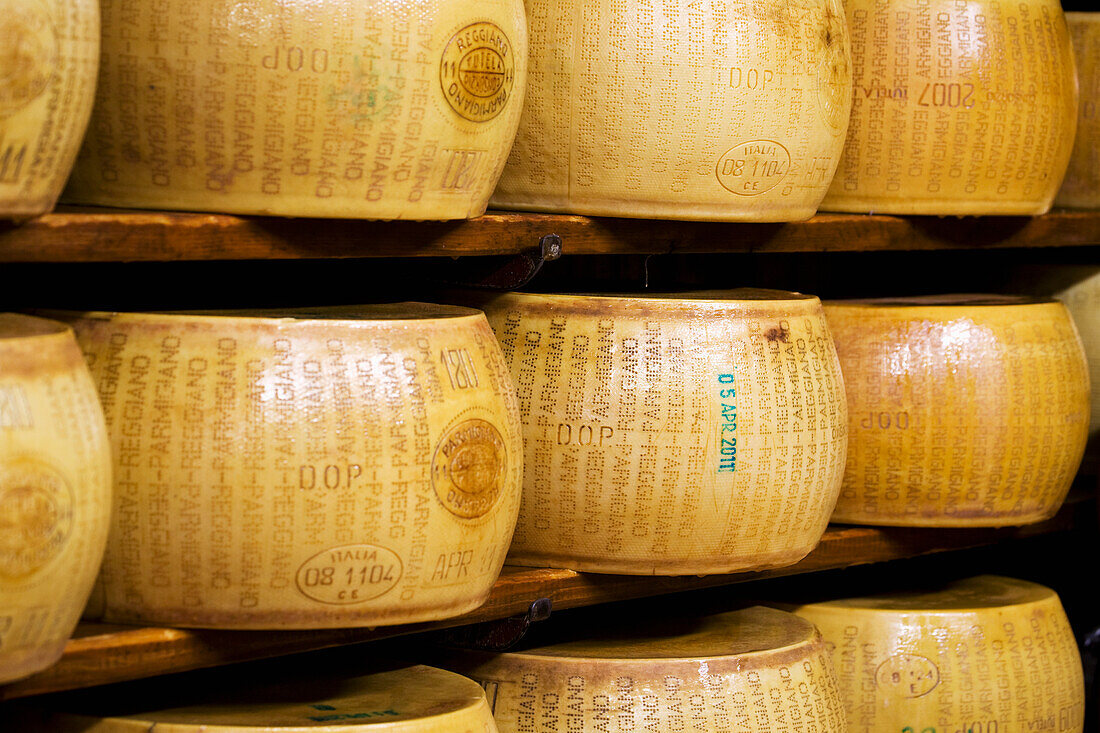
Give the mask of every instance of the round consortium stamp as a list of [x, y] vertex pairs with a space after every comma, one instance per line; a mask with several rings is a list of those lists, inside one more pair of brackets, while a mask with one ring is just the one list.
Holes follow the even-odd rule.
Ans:
[[775, 141], [760, 139], [741, 143], [727, 150], [718, 160], [715, 170], [719, 183], [725, 188], [735, 194], [743, 196], [754, 196], [762, 194], [777, 186], [786, 176], [790, 169], [790, 154], [783, 145]]
[[507, 451], [503, 438], [495, 426], [485, 420], [473, 418], [464, 420], [448, 429], [437, 446], [432, 462], [432, 483], [439, 500], [447, 510], [459, 517], [472, 519], [484, 516], [493, 508], [503, 491], [507, 466]]
[[59, 51], [57, 35], [49, 13], [35, 0], [0, 0], [0, 118], [7, 117], [24, 108], [42, 94], [47, 87], [57, 68]]
[[883, 661], [877, 669], [875, 677], [877, 686], [886, 693], [896, 697], [915, 698], [926, 695], [938, 685], [940, 676], [937, 666], [929, 659], [920, 655], [904, 654], [896, 654]]
[[73, 518], [73, 496], [70, 488], [62, 476], [50, 467], [35, 462], [21, 461], [0, 468], [0, 575], [10, 578], [21, 578], [31, 575], [46, 565], [58, 555], [67, 543], [72, 530]]
[[466, 119], [476, 122], [486, 122], [501, 113], [510, 98], [515, 78], [515, 62], [512, 44], [503, 30], [491, 22], [481, 21], [467, 26], [455, 33], [444, 48], [440, 69], [441, 86], [445, 97], [453, 110]]
[[300, 592], [313, 600], [332, 605], [346, 605], [364, 602], [383, 596], [395, 587], [403, 575], [403, 564], [400, 557], [390, 549], [372, 544], [356, 544], [330, 548], [316, 554], [303, 563], [296, 574], [296, 583]]

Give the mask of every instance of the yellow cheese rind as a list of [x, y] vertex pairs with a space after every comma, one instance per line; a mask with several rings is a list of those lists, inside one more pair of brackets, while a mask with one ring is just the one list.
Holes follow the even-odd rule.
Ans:
[[699, 6], [685, 2], [651, 4], [635, 2], [526, 0], [531, 32], [531, 80], [516, 142], [491, 201], [492, 207], [604, 216], [745, 221], [792, 221], [811, 217], [825, 193], [840, 156], [850, 103], [851, 73], [848, 39], [841, 3], [836, 0], [792, 0]]
[[333, 0], [323, 3], [287, 3], [265, 0], [242, 4], [170, 0], [157, 6], [104, 4], [102, 80], [88, 134], [64, 197], [67, 202], [251, 214], [379, 219], [461, 219], [483, 214], [516, 132], [526, 84], [527, 28], [521, 0], [429, 0], [413, 5], [397, 0]]
[[819, 542], [838, 493], [845, 457], [847, 415], [839, 366], [818, 298], [791, 293], [748, 290], [666, 296], [547, 295], [512, 293], [477, 299], [500, 341], [517, 388], [524, 433], [524, 494], [509, 563], [600, 572], [646, 575], [704, 574], [782, 566], [798, 561]]
[[[787, 721], [798, 721], [808, 730], [835, 733], [846, 731], [842, 705], [828, 653], [816, 628], [788, 613], [769, 608], [755, 607], [738, 611], [668, 623], [655, 629], [631, 625], [631, 630], [576, 629], [575, 640], [508, 653], [455, 652], [447, 664], [480, 682], [486, 690], [500, 733], [539, 730], [539, 721], [558, 720], [558, 730], [629, 732], [644, 730], [742, 730], [748, 733], [768, 733]], [[793, 699], [789, 691], [800, 691]]]
[[1090, 431], [1089, 437], [1091, 445], [1085, 460], [1095, 462], [1095, 453], [1097, 435], [1100, 430], [1100, 270], [1094, 267], [1086, 267], [1076, 273], [1077, 281], [1057, 293], [1056, 297], [1063, 302], [1071, 315], [1081, 338], [1087, 358], [1090, 383], [1096, 385], [1091, 394]]
[[99, 3], [92, 0], [0, 0], [0, 219], [22, 219], [46, 213], [53, 208], [73, 164], [91, 112], [97, 78], [100, 35]]
[[1087, 440], [1090, 390], [1085, 355], [1073, 321], [1061, 302], [994, 296], [945, 296], [896, 301], [882, 300], [825, 302], [825, 310], [840, 358], [848, 398], [849, 444], [843, 486], [832, 519], [836, 522], [906, 526], [961, 527], [1019, 525], [1046, 520], [1060, 508], [1079, 467]]
[[[421, 665], [347, 678], [323, 678], [202, 693], [200, 702], [189, 702], [180, 706], [154, 707], [162, 700], [133, 699], [117, 693], [69, 712], [62, 702], [62, 712], [23, 711], [21, 731], [48, 730], [60, 733], [142, 733], [153, 730], [169, 733], [273, 733], [320, 730], [330, 733], [497, 733], [484, 693], [476, 683], [451, 672]], [[176, 697], [186, 700], [197, 697], [193, 691], [176, 689]]]
[[1100, 114], [1097, 109], [1100, 102], [1100, 12], [1066, 12], [1066, 18], [1072, 40], [1078, 78], [1080, 99], [1077, 122], [1077, 130], [1073, 150], [1063, 182], [1054, 203], [1058, 207], [1091, 209], [1100, 208]]
[[60, 323], [22, 315], [0, 314], [0, 684], [21, 678], [46, 668], [58, 659], [79, 618], [99, 568], [108, 531], [111, 502], [111, 467], [108, 437], [95, 389], [71, 330]]
[[851, 732], [856, 733], [933, 729], [978, 731], [1035, 730], [1083, 731], [1085, 694], [1081, 662], [1073, 632], [1057, 595], [1049, 589], [1022, 581], [990, 575], [949, 583], [933, 591], [837, 600], [800, 606], [794, 612], [817, 625], [831, 650]]
[[1059, 0], [1029, 0], [1007, 4], [993, 0], [846, 0], [845, 7], [851, 36], [854, 77], [851, 117], [842, 158], [820, 210], [865, 213], [945, 215], [1042, 214], [1049, 210], [1069, 162], [1077, 120], [1077, 86], [1069, 34]]
[[519, 505], [521, 444], [515, 396], [498, 347], [482, 314], [471, 309], [416, 304], [249, 314], [69, 314], [100, 391], [115, 453], [117, 495], [112, 530], [101, 579], [103, 619], [110, 621], [219, 628], [307, 628], [387, 625], [440, 619], [463, 613], [483, 604], [502, 566]]

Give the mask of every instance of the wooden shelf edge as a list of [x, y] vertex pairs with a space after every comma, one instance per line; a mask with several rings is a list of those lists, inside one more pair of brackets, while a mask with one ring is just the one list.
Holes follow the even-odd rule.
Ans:
[[817, 548], [797, 564], [772, 570], [725, 575], [669, 577], [602, 575], [555, 569], [538, 569], [506, 566], [486, 603], [474, 612], [440, 622], [389, 627], [311, 631], [217, 631], [81, 623], [59, 662], [44, 672], [0, 688], [0, 701], [265, 658], [498, 619], [525, 613], [536, 599], [549, 598], [557, 610], [797, 574], [815, 572], [985, 546], [1026, 538], [1065, 532], [1090, 525], [1096, 512], [1091, 494], [1075, 492], [1053, 519], [1033, 525], [999, 529], [952, 530], [843, 526], [830, 526]]
[[554, 214], [491, 212], [474, 220], [453, 222], [386, 222], [322, 219], [297, 219], [62, 206], [55, 212], [18, 225], [0, 222], [0, 263], [150, 262], [510, 255], [538, 246], [541, 237], [552, 233], [561, 237], [563, 255], [770, 252], [884, 251], [1086, 246], [1100, 244], [1100, 212], [1056, 211], [1037, 217], [904, 217], [880, 215], [821, 214], [807, 221], [783, 224], [702, 222], [604, 218]]

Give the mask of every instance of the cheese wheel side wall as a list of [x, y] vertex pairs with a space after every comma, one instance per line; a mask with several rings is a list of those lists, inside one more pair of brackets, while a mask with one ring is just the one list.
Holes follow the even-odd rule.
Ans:
[[79, 618], [102, 559], [110, 520], [111, 498], [111, 463], [109, 442], [95, 388], [71, 332], [66, 329], [55, 334], [18, 339], [0, 339], [0, 684], [40, 671], [58, 659]]
[[[498, 347], [482, 314], [403, 322], [288, 320], [135, 315], [71, 317], [102, 398], [115, 452], [116, 510], [102, 576], [105, 621], [223, 628], [312, 628], [405, 623], [457, 616], [483, 603], [501, 569], [518, 510], [522, 451], [514, 393]], [[490, 461], [493, 470], [479, 478], [477, 463], [457, 465], [470, 455]]]
[[843, 488], [832, 519], [837, 522], [914, 526], [1005, 526], [1039, 522], [1055, 514], [1067, 494], [1083, 455], [1088, 432], [1089, 380], [1086, 359], [1074, 323], [1061, 303], [965, 307], [868, 307], [826, 302], [825, 307], [848, 387], [849, 443]]
[[0, 72], [0, 218], [22, 219], [49, 212], [55, 204], [72, 167], [91, 113], [98, 70], [100, 39], [99, 3], [92, 0], [0, 0], [0, 40], [5, 66]]
[[522, 0], [425, 0], [413, 4], [387, 0], [282, 3], [271, 0], [227, 3], [172, 0], [164, 5], [104, 5], [102, 78], [89, 131], [64, 198], [67, 202], [251, 214], [384, 219], [458, 219], [482, 214], [515, 135], [526, 87], [527, 34]]
[[1067, 12], [1066, 17], [1071, 35], [1079, 83], [1080, 102], [1078, 111], [1077, 132], [1069, 165], [1054, 205], [1060, 207], [1092, 209], [1100, 208], [1100, 115], [1097, 108], [1100, 98], [1100, 12]]
[[819, 542], [835, 502], [845, 461], [847, 414], [839, 363], [818, 299], [741, 304], [721, 302], [506, 294], [481, 303], [500, 341], [517, 389], [525, 438], [524, 498], [508, 561], [516, 564], [633, 574], [719, 573], [792, 564], [804, 556]]

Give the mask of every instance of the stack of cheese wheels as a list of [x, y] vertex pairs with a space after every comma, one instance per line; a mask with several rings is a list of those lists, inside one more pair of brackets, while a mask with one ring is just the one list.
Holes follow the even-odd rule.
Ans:
[[1067, 12], [1066, 17], [1072, 38], [1079, 83], [1080, 101], [1078, 112], [1077, 133], [1071, 158], [1062, 186], [1055, 201], [1055, 206], [1077, 208], [1100, 208], [1100, 113], [1097, 108], [1100, 103], [1100, 12]]
[[[73, 712], [20, 711], [15, 730], [27, 733], [49, 730], [58, 733], [143, 733], [154, 730], [175, 733], [298, 733], [315, 729], [329, 733], [497, 733], [483, 690], [475, 682], [448, 671], [425, 666], [413, 666], [343, 679], [324, 678], [227, 690], [195, 703], [154, 708], [146, 698], [127, 696], [124, 689], [111, 696], [99, 696], [89, 710]], [[195, 697], [193, 693], [175, 688], [176, 696]]]
[[[760, 606], [691, 620], [669, 621], [664, 627], [621, 634], [591, 630], [581, 638], [509, 653], [463, 652], [450, 659], [449, 665], [483, 684], [501, 733], [550, 730], [631, 733], [638, 731], [740, 731], [766, 733], [789, 728], [834, 733], [846, 731], [843, 708], [832, 664], [819, 632], [809, 623], [783, 611]], [[545, 725], [546, 720], [557, 721], [556, 729]]]
[[497, 345], [482, 313], [470, 309], [424, 304], [394, 304], [382, 306], [280, 313], [170, 314], [68, 314], [98, 385], [114, 449], [116, 492], [113, 522], [101, 580], [102, 594], [88, 610], [106, 620], [220, 628], [313, 628], [408, 623], [458, 615], [483, 604], [502, 566], [518, 509], [522, 468], [520, 428], [513, 389]]
[[843, 487], [832, 520], [865, 524], [945, 527], [1018, 525], [1041, 521], [1055, 514], [1065, 498], [1081, 460], [1088, 434], [1090, 391], [1086, 358], [1075, 327], [1065, 307], [1056, 301], [1004, 296], [957, 295], [891, 300], [826, 301], [825, 309], [842, 365], [848, 399], [849, 447]]
[[70, 328], [56, 322], [20, 315], [0, 314], [0, 684], [47, 668], [59, 658], [89, 595], [103, 554], [109, 524], [111, 481], [111, 458], [107, 432], [93, 383]]
[[790, 221], [811, 217], [825, 193], [840, 157], [851, 99], [851, 74], [848, 36], [840, 0], [773, 0], [706, 5], [603, 0], [526, 0], [531, 30], [530, 86], [515, 146], [491, 202], [496, 207], [614, 216], [755, 221]]
[[427, 0], [414, 4], [397, 0], [328, 0], [324, 3], [228, 2], [169, 0], [156, 4], [104, 4], [101, 83], [88, 135], [64, 197], [68, 201], [108, 205], [300, 216], [388, 219], [458, 219], [483, 213], [516, 133], [526, 82], [527, 37], [522, 0]]
[[943, 731], [978, 733], [1038, 730], [1083, 732], [1084, 688], [1081, 662], [1074, 636], [1056, 593], [1044, 586], [1002, 577], [984, 576], [951, 583], [934, 592], [897, 593], [816, 603], [798, 608], [795, 612], [817, 625], [831, 650], [851, 732], [856, 733]]
[[94, 96], [100, 42], [99, 5], [95, 0], [0, 0], [0, 218], [26, 218], [51, 211], [73, 166], [91, 111]]
[[839, 491], [845, 459], [847, 414], [839, 364], [818, 298], [781, 291], [735, 290], [670, 296], [550, 295], [512, 293], [471, 299], [484, 309], [502, 347], [517, 387], [524, 433], [524, 492], [510, 563], [612, 573], [669, 575], [719, 573], [788, 565], [804, 557], [820, 540]]
[[1073, 144], [1077, 115], [1077, 86], [1069, 34], [1059, 0], [966, 0], [845, 0], [852, 45], [854, 80], [851, 120], [843, 156], [821, 209], [832, 211], [943, 215], [1040, 214], [1048, 211], [1064, 176]]

